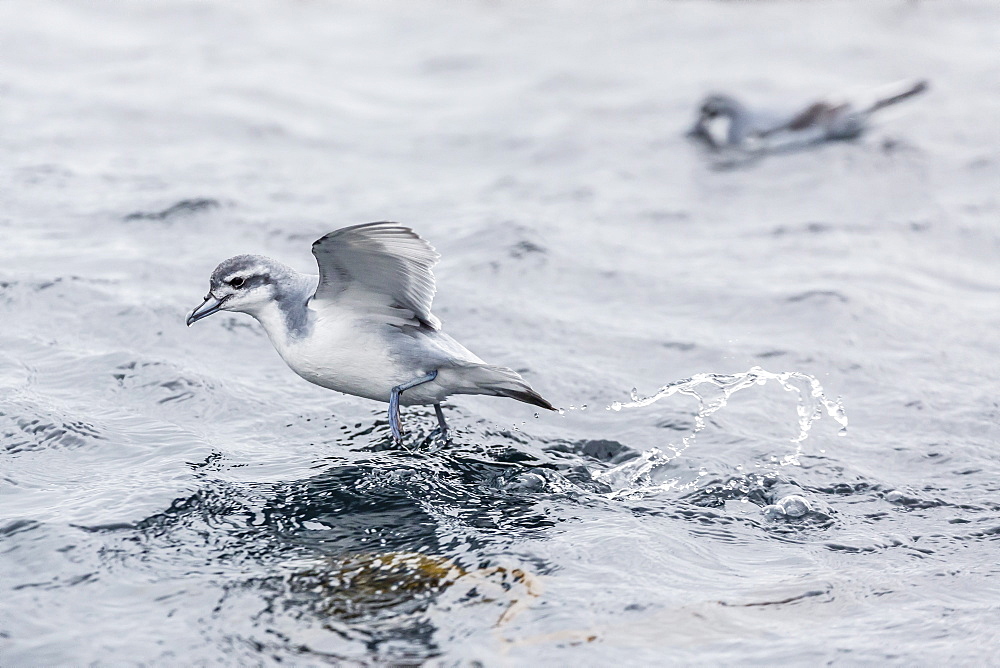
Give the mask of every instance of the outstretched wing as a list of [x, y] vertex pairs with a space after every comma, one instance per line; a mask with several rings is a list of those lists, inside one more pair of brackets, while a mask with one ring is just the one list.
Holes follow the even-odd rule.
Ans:
[[319, 266], [320, 276], [314, 299], [322, 302], [349, 299], [354, 306], [367, 303], [375, 310], [387, 307], [407, 309], [423, 324], [435, 329], [440, 328], [440, 322], [431, 312], [431, 305], [436, 289], [432, 268], [440, 257], [432, 246], [408, 228], [392, 222], [376, 222], [347, 227], [331, 232], [313, 243], [312, 250]]

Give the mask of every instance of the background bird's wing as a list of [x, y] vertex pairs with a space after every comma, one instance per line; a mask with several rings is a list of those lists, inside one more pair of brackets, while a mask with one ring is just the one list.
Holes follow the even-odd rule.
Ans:
[[370, 305], [372, 311], [388, 308], [408, 310], [421, 323], [434, 329], [440, 328], [440, 322], [431, 312], [431, 305], [436, 289], [432, 268], [440, 257], [432, 246], [408, 228], [392, 222], [377, 222], [346, 227], [328, 234], [316, 241], [311, 248], [320, 270], [319, 283], [313, 299], [317, 301], [351, 301], [354, 306]]

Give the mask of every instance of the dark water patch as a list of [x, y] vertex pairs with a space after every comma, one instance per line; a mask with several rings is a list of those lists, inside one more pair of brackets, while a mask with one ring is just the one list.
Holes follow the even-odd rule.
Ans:
[[569, 443], [563, 442], [549, 445], [544, 448], [547, 452], [570, 453], [596, 462], [617, 464], [639, 456], [639, 452], [618, 441], [605, 439], [594, 439]]
[[865, 481], [853, 483], [843, 482], [839, 482], [827, 485], [814, 486], [806, 485], [803, 487], [813, 493], [840, 496], [865, 495], [880, 491], [883, 488], [878, 484]]
[[807, 234], [821, 234], [829, 232], [837, 228], [834, 224], [822, 222], [810, 222], [800, 225], [792, 226], [782, 225], [773, 229], [772, 236], [782, 236], [788, 234], [804, 233]]
[[219, 482], [207, 485], [188, 496], [176, 499], [167, 509], [132, 524], [93, 526], [88, 530], [114, 534], [118, 545], [110, 544], [105, 553], [106, 558], [126, 564], [129, 568], [175, 571], [224, 565], [234, 569], [249, 564], [277, 564], [301, 556], [319, 557], [375, 549], [432, 549], [436, 547], [435, 522], [406, 492], [364, 484], [364, 468], [345, 467], [305, 481], [281, 484], [228, 484]]
[[494, 460], [481, 451], [449, 452], [436, 469], [438, 488], [426, 498], [431, 508], [459, 519], [464, 526], [506, 539], [507, 531], [522, 537], [540, 536], [564, 520], [564, 515], [551, 512], [554, 507], [564, 507], [568, 514], [577, 503], [586, 504], [593, 490], [606, 490], [604, 486], [594, 480], [587, 468], [573, 462], [539, 461], [533, 458], [515, 462]]
[[97, 571], [80, 575], [65, 577], [56, 577], [49, 580], [33, 582], [25, 582], [11, 587], [11, 591], [19, 591], [25, 589], [36, 589], [53, 590], [78, 586], [95, 580], [99, 577]]
[[207, 211], [222, 206], [217, 200], [208, 198], [194, 198], [181, 200], [163, 210], [151, 212], [136, 211], [125, 216], [124, 221], [150, 220], [155, 221], [166, 221], [180, 216], [184, 216]]
[[884, 499], [888, 502], [904, 510], [924, 510], [933, 508], [948, 507], [955, 507], [954, 505], [943, 500], [939, 499], [928, 499], [913, 495], [897, 490], [889, 490], [884, 495]]
[[631, 507], [633, 513], [642, 516], [652, 516], [663, 515], [675, 517], [705, 525], [726, 524], [731, 524], [738, 520], [732, 517], [708, 508], [697, 506], [689, 506], [683, 503], [678, 503], [672, 508], [665, 510], [661, 508], [653, 508], [642, 506]]
[[[801, 495], [798, 485], [784, 477], [771, 474], [754, 473], [725, 478], [701, 479], [698, 487], [680, 496], [683, 503], [721, 511], [720, 517], [727, 517], [729, 521], [738, 521], [772, 535], [793, 534], [806, 530], [823, 530], [831, 528], [835, 523], [832, 511], [813, 497]], [[737, 514], [729, 515], [736, 508], [741, 509]], [[743, 508], [753, 508], [749, 515]]]
[[[116, 281], [109, 279], [105, 279], [75, 275], [67, 275], [65, 276], [56, 276], [49, 278], [39, 278], [32, 280], [12, 280], [0, 281], [0, 294], [4, 294], [8, 301], [17, 296], [23, 296], [50, 290], [57, 287], [65, 287], [71, 284], [76, 284], [88, 286], [100, 286], [105, 287], [118, 285]], [[84, 299], [84, 294], [79, 296]]]
[[742, 475], [723, 479], [719, 478], [703, 480], [698, 488], [686, 494], [682, 498], [687, 502], [696, 505], [711, 508], [722, 508], [730, 501], [741, 501], [745, 500], [758, 506], [763, 507], [774, 502], [774, 497], [771, 491], [777, 482], [777, 478], [766, 476]]
[[113, 401], [127, 401], [147, 415], [193, 418], [200, 421], [217, 419], [221, 415], [244, 414], [252, 400], [244, 396], [220, 379], [208, 377], [176, 363], [145, 357], [127, 359], [117, 355], [117, 364], [101, 366], [100, 373], [109, 375], [111, 380], [107, 387], [106, 396]]
[[697, 343], [691, 342], [669, 341], [667, 342], [662, 342], [660, 345], [665, 348], [670, 349], [674, 349], [683, 352], [689, 352], [697, 347]]
[[764, 159], [765, 154], [761, 152], [754, 153], [737, 150], [713, 150], [705, 151], [705, 157], [710, 171], [720, 173], [734, 173], [752, 169]]
[[180, 376], [180, 370], [162, 362], [148, 361], [130, 361], [116, 367], [112, 375], [117, 384], [117, 391], [135, 396], [136, 393], [148, 396], [160, 404], [186, 401], [194, 399], [204, 399], [203, 395], [215, 388], [202, 380]]
[[[268, 602], [253, 621], [262, 630], [279, 626], [284, 617], [302, 623], [307, 617], [346, 642], [361, 642], [370, 655], [393, 661], [426, 659], [437, 654], [436, 628], [425, 615], [429, 607], [446, 594], [451, 605], [468, 606], [493, 616], [495, 625], [504, 625], [538, 594], [537, 577], [548, 569], [543, 561], [496, 559], [489, 556], [493, 542], [507, 543], [512, 534], [524, 538], [557, 524], [544, 505], [551, 503], [550, 486], [558, 474], [551, 470], [504, 466], [490, 467], [481, 460], [452, 455], [423, 468], [393, 464], [394, 453], [385, 453], [375, 462], [355, 464], [340, 463], [318, 475], [296, 482], [235, 484], [209, 480], [193, 494], [175, 500], [167, 509], [137, 522], [87, 527], [88, 533], [102, 535], [107, 542], [100, 555], [109, 568], [144, 572], [159, 578], [189, 579], [193, 571], [223, 582], [223, 600], [251, 594]], [[219, 457], [210, 457], [194, 466], [206, 472], [217, 469]], [[244, 577], [243, 572], [259, 572], [263, 566], [275, 575]], [[294, 650], [279, 638], [276, 645], [284, 654]], [[315, 654], [308, 644], [297, 647], [303, 656]], [[529, 476], [537, 476], [543, 485], [523, 484]], [[441, 538], [442, 522], [448, 526], [448, 539]]]
[[[481, 266], [487, 267], [494, 272], [499, 272], [509, 266], [514, 266], [514, 262], [533, 267], [539, 267], [548, 262], [550, 253], [548, 247], [539, 237], [538, 228], [524, 225], [513, 220], [507, 220], [494, 227], [467, 236], [460, 246], [476, 250], [477, 255], [482, 255]], [[497, 247], [505, 249], [502, 259], [496, 252]]]
[[720, 605], [731, 607], [755, 607], [780, 606], [798, 603], [811, 598], [825, 596], [832, 601], [832, 592], [830, 588], [823, 590], [812, 590], [799, 594], [775, 600], [764, 601], [743, 603], [732, 603], [724, 601], [720, 601]]
[[42, 526], [40, 522], [22, 519], [15, 519], [7, 522], [0, 526], [0, 541], [13, 537], [21, 533], [37, 529]]
[[[663, 419], [657, 421], [654, 425], [658, 428], [686, 434], [692, 433], [696, 426], [694, 419], [682, 416], [674, 416]], [[707, 423], [715, 424], [712, 420]]]
[[[831, 551], [852, 554], [873, 554], [879, 552], [885, 548], [885, 545], [851, 545], [833, 542], [824, 543], [824, 547]], [[900, 545], [897, 543], [892, 545], [893, 547]]]
[[375, 478], [383, 472], [366, 466], [342, 466], [305, 481], [275, 486], [267, 489], [257, 516], [260, 526], [270, 534], [272, 540], [297, 549], [307, 548], [321, 553], [355, 551], [372, 545], [391, 550], [417, 549], [432, 550], [436, 547], [435, 522], [414, 497], [427, 492], [426, 479], [415, 479], [405, 473], [392, 477], [391, 484], [383, 484]]
[[820, 511], [811, 511], [796, 517], [784, 515], [778, 516], [768, 515], [769, 522], [759, 526], [769, 537], [786, 539], [790, 537], [797, 542], [803, 541], [805, 536], [812, 537], [814, 532], [821, 532], [835, 528], [836, 520], [832, 516]]
[[[268, 603], [254, 618], [255, 625], [271, 637], [260, 646], [272, 645], [284, 655], [291, 652], [303, 657], [349, 660], [348, 642], [362, 645], [367, 662], [374, 660], [379, 664], [418, 665], [439, 655], [439, 630], [427, 614], [433, 605], [442, 605], [484, 618], [494, 630], [507, 626], [542, 594], [539, 579], [531, 564], [515, 565], [486, 561], [465, 568], [452, 559], [415, 552], [372, 551], [297, 563], [286, 576], [245, 580], [227, 587], [227, 598], [253, 587]], [[344, 649], [337, 653], [337, 641], [324, 640], [322, 650], [307, 643], [292, 644], [291, 639], [273, 630], [281, 627], [282, 618], [291, 618], [299, 624], [316, 624], [343, 643]]]
[[106, 440], [105, 434], [91, 422], [72, 418], [50, 411], [40, 415], [36, 406], [7, 404], [0, 406], [0, 443], [6, 453], [13, 454], [50, 449], [77, 449], [95, 445], [97, 441]]
[[991, 540], [1000, 540], [1000, 524], [981, 530], [972, 532], [966, 535], [971, 538], [983, 538]]
[[[169, 508], [132, 525], [128, 541], [155, 542], [162, 548], [195, 540], [206, 559], [267, 562], [296, 555], [324, 555], [354, 552], [375, 546], [380, 550], [433, 552], [440, 549], [435, 530], [442, 511], [468, 529], [490, 533], [515, 531], [522, 535], [543, 531], [562, 521], [547, 511], [553, 499], [582, 499], [582, 489], [555, 468], [487, 461], [478, 453], [449, 453], [428, 462], [387, 453], [372, 462], [340, 463], [308, 479], [284, 483], [231, 483], [207, 481], [193, 494], [175, 500]], [[194, 464], [204, 478], [220, 466], [217, 458]], [[90, 528], [120, 532], [122, 526]]]
[[839, 292], [830, 290], [811, 290], [788, 297], [786, 301], [793, 303], [801, 302], [809, 300], [828, 301], [838, 301], [842, 303], [846, 303], [850, 300], [844, 295]]
[[508, 248], [508, 255], [515, 259], [521, 259], [532, 254], [539, 254], [544, 255], [548, 251], [542, 246], [529, 240], [522, 240], [513, 245]]
[[[265, 598], [271, 602], [270, 609], [276, 608], [301, 623], [307, 618], [344, 640], [362, 642], [368, 656], [380, 662], [389, 662], [393, 665], [417, 665], [438, 655], [440, 650], [434, 639], [437, 629], [425, 616], [428, 609], [451, 584], [445, 574], [449, 568], [421, 554], [382, 554], [358, 555], [319, 563], [288, 576], [284, 582], [276, 583], [270, 592], [263, 586]], [[258, 624], [266, 627], [272, 624], [275, 614], [269, 610], [257, 618]], [[299, 652], [312, 654], [313, 650], [306, 645]]]

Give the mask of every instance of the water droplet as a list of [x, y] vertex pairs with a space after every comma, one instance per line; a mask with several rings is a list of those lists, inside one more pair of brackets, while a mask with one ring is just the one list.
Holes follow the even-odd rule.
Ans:
[[813, 510], [807, 499], [799, 495], [789, 495], [779, 500], [778, 505], [787, 516], [792, 517], [802, 517]]
[[780, 506], [776, 505], [768, 505], [763, 508], [762, 512], [767, 518], [772, 519], [778, 519], [782, 518], [786, 515], [783, 510]]
[[[732, 395], [743, 390], [772, 381], [794, 396], [797, 434], [791, 441], [796, 444], [794, 452], [769, 457], [770, 462], [783, 466], [801, 466], [802, 444], [808, 437], [814, 422], [827, 414], [840, 425], [839, 436], [846, 434], [848, 420], [840, 398], [835, 401], [828, 400], [816, 376], [793, 371], [777, 373], [768, 372], [760, 367], [753, 367], [748, 372], [733, 374], [703, 373], [665, 385], [651, 396], [640, 397], [637, 388], [631, 388], [631, 402], [614, 402], [606, 406], [606, 410], [620, 411], [626, 409], [641, 408], [677, 394], [692, 398], [698, 402], [692, 431], [677, 442], [664, 444], [663, 451], [652, 447], [640, 456], [603, 472], [598, 476], [607, 480], [618, 480], [626, 488], [616, 490], [612, 495], [617, 498], [654, 489], [664, 491], [669, 483], [674, 490], [679, 483], [673, 479], [668, 483], [653, 483], [655, 471], [681, 455], [694, 443], [698, 434], [706, 428], [709, 417], [726, 406]], [[725, 487], [736, 490], [740, 483], [730, 482]], [[761, 469], [761, 463], [755, 463], [753, 469]], [[737, 470], [744, 472], [744, 465], [738, 465]], [[742, 491], [747, 492], [745, 484]]]

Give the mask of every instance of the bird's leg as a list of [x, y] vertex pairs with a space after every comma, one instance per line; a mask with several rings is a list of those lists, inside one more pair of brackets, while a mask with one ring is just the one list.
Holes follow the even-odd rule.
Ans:
[[389, 422], [393, 440], [396, 445], [401, 445], [402, 441], [399, 420], [399, 397], [401, 390], [399, 385], [391, 389], [389, 404]]
[[394, 442], [398, 445], [402, 445], [402, 436], [400, 426], [399, 406], [400, 396], [404, 391], [425, 383], [433, 381], [437, 375], [437, 369], [427, 375], [399, 385], [392, 388], [389, 401], [389, 418], [392, 435]]
[[448, 437], [448, 430], [442, 408], [440, 403], [435, 403], [434, 406], [435, 411], [439, 424], [440, 434], [441, 440], [447, 441]]

